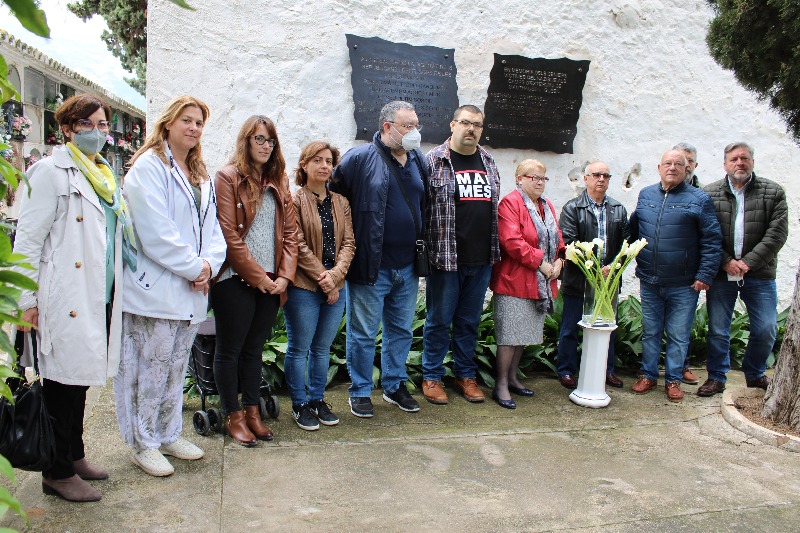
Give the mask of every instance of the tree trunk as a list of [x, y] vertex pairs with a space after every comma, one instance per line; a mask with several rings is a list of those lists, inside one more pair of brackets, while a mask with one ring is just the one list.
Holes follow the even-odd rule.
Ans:
[[787, 319], [785, 333], [772, 381], [766, 393], [761, 413], [762, 417], [770, 419], [777, 423], [783, 423], [787, 424], [796, 431], [800, 431], [800, 269], [799, 267], [790, 313]]

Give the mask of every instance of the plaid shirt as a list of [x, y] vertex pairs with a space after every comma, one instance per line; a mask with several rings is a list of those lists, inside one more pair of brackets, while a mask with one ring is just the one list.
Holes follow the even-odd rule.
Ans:
[[606, 263], [607, 249], [607, 236], [606, 213], [606, 203], [605, 196], [602, 203], [598, 204], [589, 196], [589, 204], [594, 215], [597, 220], [598, 228], [598, 238], [603, 241], [603, 255], [600, 259], [604, 264]]
[[[430, 262], [434, 268], [446, 271], [456, 271], [458, 267], [456, 249], [456, 238], [455, 223], [456, 211], [454, 195], [455, 191], [455, 174], [450, 157], [449, 138], [442, 144], [432, 149], [426, 156], [427, 167], [430, 175], [425, 213], [425, 237], [429, 252]], [[490, 182], [492, 193], [492, 219], [490, 257], [490, 264], [496, 263], [500, 258], [497, 224], [497, 216], [500, 188], [499, 173], [493, 158], [485, 149], [478, 145], [478, 151]]]

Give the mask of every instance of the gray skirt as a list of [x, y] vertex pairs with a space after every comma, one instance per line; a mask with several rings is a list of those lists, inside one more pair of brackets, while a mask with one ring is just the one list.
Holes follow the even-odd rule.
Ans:
[[543, 343], [543, 332], [545, 313], [537, 310], [536, 301], [532, 299], [525, 299], [506, 295], [494, 294], [494, 322], [496, 345], [522, 346], [539, 344]]

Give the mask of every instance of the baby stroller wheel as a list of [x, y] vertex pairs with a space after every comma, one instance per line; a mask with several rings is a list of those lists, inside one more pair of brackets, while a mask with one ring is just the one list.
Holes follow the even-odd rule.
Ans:
[[209, 416], [204, 410], [199, 410], [194, 413], [193, 420], [193, 426], [195, 430], [199, 435], [203, 436], [207, 436], [211, 429], [211, 424]]
[[270, 395], [266, 400], [266, 410], [270, 417], [274, 419], [277, 419], [280, 413], [280, 404], [278, 396], [274, 395]]
[[267, 420], [268, 416], [267, 404], [264, 398], [260, 396], [259, 401], [259, 414], [262, 420]]
[[210, 424], [210, 430], [217, 432], [222, 432], [223, 427], [224, 423], [222, 415], [220, 409], [216, 407], [212, 407], [208, 409], [208, 416]]

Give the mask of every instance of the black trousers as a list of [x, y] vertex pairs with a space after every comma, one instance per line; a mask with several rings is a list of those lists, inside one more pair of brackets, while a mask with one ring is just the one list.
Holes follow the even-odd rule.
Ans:
[[50, 479], [63, 479], [71, 477], [75, 474], [72, 462], [85, 457], [83, 438], [83, 423], [88, 386], [68, 385], [47, 379], [43, 379], [43, 389], [46, 405], [53, 422], [53, 428], [56, 444], [56, 461], [49, 471], [42, 473]]
[[264, 343], [270, 335], [280, 304], [279, 296], [267, 294], [247, 285], [238, 277], [233, 277], [215, 284], [211, 292], [211, 304], [214, 311], [216, 330], [216, 344], [214, 362], [214, 376], [223, 411], [226, 415], [241, 409], [238, 399], [238, 389], [241, 388], [243, 406], [259, 405], [259, 390], [262, 377], [262, 355]]

